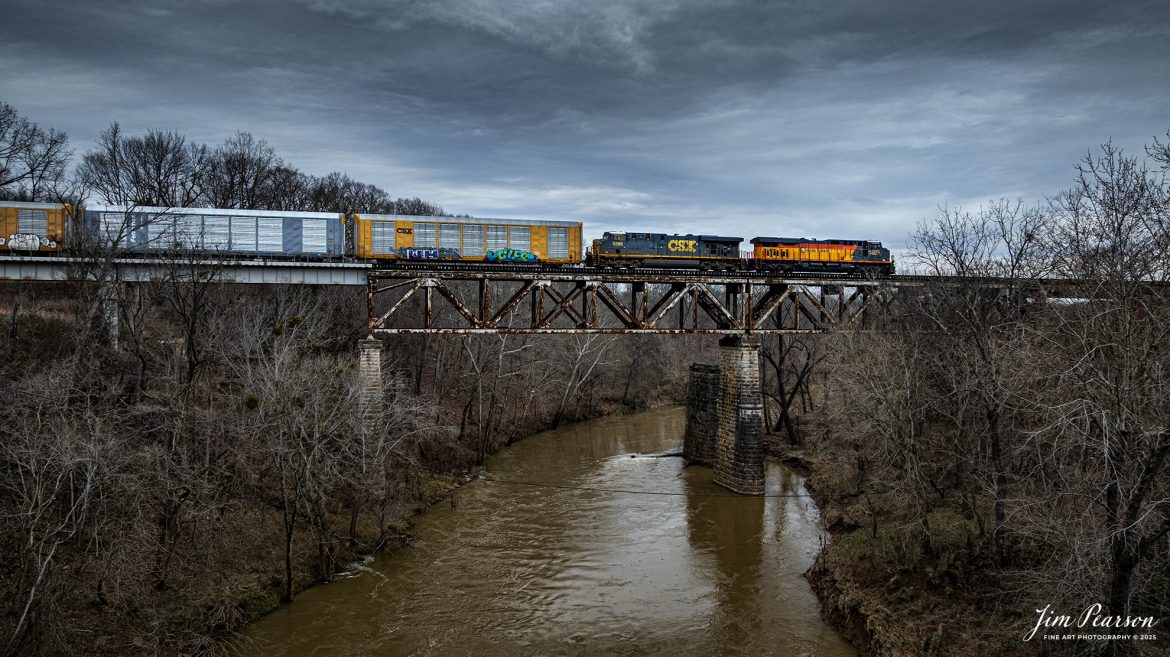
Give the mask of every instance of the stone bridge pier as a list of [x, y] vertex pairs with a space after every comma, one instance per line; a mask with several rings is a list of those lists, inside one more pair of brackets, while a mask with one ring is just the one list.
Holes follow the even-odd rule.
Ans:
[[383, 411], [383, 383], [381, 363], [383, 346], [381, 340], [372, 337], [359, 341], [359, 364], [358, 373], [361, 389], [360, 395], [363, 412], [367, 414], [366, 423], [370, 423]]
[[709, 465], [713, 468], [715, 483], [743, 495], [762, 495], [764, 491], [763, 405], [759, 373], [759, 339], [752, 336], [730, 336], [720, 340], [720, 363], [718, 367], [699, 364], [692, 365], [689, 384], [686, 432], [684, 436], [684, 455], [688, 462]]
[[690, 368], [686, 421], [684, 439], [684, 457], [687, 463], [708, 466], [712, 466], [715, 460], [715, 438], [719, 426], [720, 388], [720, 368], [714, 365], [695, 363]]

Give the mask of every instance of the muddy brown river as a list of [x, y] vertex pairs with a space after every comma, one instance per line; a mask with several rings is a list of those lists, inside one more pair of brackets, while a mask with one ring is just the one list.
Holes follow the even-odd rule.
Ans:
[[738, 497], [713, 484], [708, 468], [684, 468], [681, 457], [661, 455], [681, 448], [684, 412], [677, 408], [579, 423], [529, 438], [489, 459], [482, 479], [458, 490], [456, 508], [439, 504], [417, 520], [414, 546], [383, 555], [338, 581], [309, 590], [247, 629], [245, 653], [269, 656], [402, 656], [647, 655], [716, 657], [721, 655], [850, 656], [857, 652], [821, 619], [818, 601], [802, 576], [822, 546], [817, 512], [798, 474], [773, 462], [767, 465], [767, 497]]

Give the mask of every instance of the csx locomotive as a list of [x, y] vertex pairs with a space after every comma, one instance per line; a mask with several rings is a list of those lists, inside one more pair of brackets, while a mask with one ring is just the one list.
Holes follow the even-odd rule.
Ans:
[[782, 273], [822, 273], [855, 274], [871, 277], [893, 275], [894, 262], [888, 249], [883, 248], [880, 242], [853, 240], [813, 240], [800, 238], [756, 237], [751, 240], [754, 250], [742, 258], [739, 249], [743, 238], [706, 235], [671, 235], [659, 233], [631, 233], [610, 231], [594, 242], [586, 261], [591, 265], [603, 267], [679, 267], [724, 270], [746, 269]]
[[668, 267], [725, 270], [773, 271], [779, 273], [835, 273], [876, 277], [895, 273], [890, 251], [875, 241], [757, 237], [750, 240], [754, 251], [741, 253], [742, 238], [707, 235], [670, 235], [662, 233], [606, 232], [583, 252], [581, 222], [427, 216], [414, 216], [194, 208], [129, 207], [96, 205], [77, 210], [66, 204], [0, 202], [0, 251], [20, 254], [69, 252], [72, 245], [95, 240], [111, 240], [130, 253], [180, 252], [239, 257], [288, 258], [349, 258], [368, 261], [448, 260], [515, 265], [587, 265], [608, 268]]

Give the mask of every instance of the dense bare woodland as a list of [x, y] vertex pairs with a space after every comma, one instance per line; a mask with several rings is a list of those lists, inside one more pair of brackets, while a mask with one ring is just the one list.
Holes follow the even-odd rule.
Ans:
[[395, 340], [388, 343], [384, 411], [373, 417], [359, 402], [355, 347], [364, 327], [364, 298], [359, 292], [284, 287], [241, 291], [191, 279], [128, 287], [119, 300], [123, 330], [118, 351], [112, 348], [93, 307], [103, 300], [79, 288], [5, 288], [8, 326], [3, 339], [6, 406], [3, 411], [2, 567], [4, 654], [129, 653], [188, 653], [209, 649], [231, 629], [311, 583], [330, 577], [358, 555], [410, 539], [406, 520], [422, 506], [447, 493], [458, 477], [504, 444], [543, 428], [624, 406], [635, 407], [680, 395], [683, 346], [678, 340], [461, 338]]
[[[937, 284], [921, 292], [901, 291], [879, 331], [789, 344], [781, 381], [808, 383], [803, 394], [820, 402], [796, 419], [835, 538], [813, 574], [832, 614], [876, 654], [1100, 654], [1163, 654], [1165, 637], [1155, 642], [1023, 642], [1044, 608], [1076, 617], [1097, 603], [1102, 617], [1150, 616], [1164, 620], [1170, 611], [1170, 410], [1166, 376], [1170, 341], [1170, 196], [1168, 143], [1155, 140], [1144, 159], [1127, 155], [1108, 144], [1079, 162], [1075, 186], [1038, 205], [999, 200], [972, 212], [944, 207], [912, 235], [913, 258], [926, 273], [1011, 279], [1003, 285]], [[1036, 280], [1045, 276], [1086, 281], [1079, 299], [1046, 299]], [[1117, 634], [1143, 631], [1089, 626], [1084, 632]]]

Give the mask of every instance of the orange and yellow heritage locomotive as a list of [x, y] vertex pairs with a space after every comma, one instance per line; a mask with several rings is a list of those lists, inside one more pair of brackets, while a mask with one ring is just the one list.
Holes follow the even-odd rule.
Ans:
[[877, 276], [885, 276], [894, 274], [894, 263], [889, 250], [883, 247], [880, 242], [857, 240], [812, 240], [800, 238], [757, 237], [750, 240], [754, 247], [751, 260], [753, 269], [766, 271], [791, 272], [817, 272], [860, 273]]

